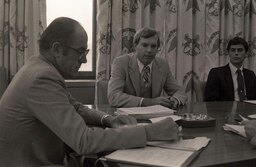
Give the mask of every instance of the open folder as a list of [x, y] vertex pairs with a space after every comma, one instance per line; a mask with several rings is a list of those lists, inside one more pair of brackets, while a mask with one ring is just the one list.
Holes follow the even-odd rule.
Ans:
[[120, 114], [129, 115], [135, 117], [137, 119], [148, 119], [158, 117], [170, 115], [173, 115], [176, 111], [172, 109], [159, 105], [153, 105], [155, 106], [139, 107], [122, 108], [118, 108], [116, 112], [116, 114]]
[[105, 160], [114, 162], [122, 164], [132, 164], [138, 166], [143, 166], [166, 167], [178, 167], [187, 166], [199, 153], [202, 148], [207, 146], [210, 140], [205, 137], [201, 137], [197, 138], [177, 141], [155, 142], [149, 142], [147, 147], [142, 148], [130, 149], [118, 150], [104, 157]]

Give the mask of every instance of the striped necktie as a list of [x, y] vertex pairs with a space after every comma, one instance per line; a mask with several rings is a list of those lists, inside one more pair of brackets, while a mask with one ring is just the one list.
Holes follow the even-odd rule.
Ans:
[[237, 69], [237, 76], [238, 90], [238, 94], [240, 101], [246, 100], [246, 98], [244, 90], [244, 80], [240, 69]]
[[145, 86], [148, 87], [150, 82], [150, 67], [148, 66], [144, 66], [143, 70], [142, 71], [142, 76]]

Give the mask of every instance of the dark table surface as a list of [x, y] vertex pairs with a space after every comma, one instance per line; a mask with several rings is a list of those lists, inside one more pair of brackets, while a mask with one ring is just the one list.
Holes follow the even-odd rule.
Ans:
[[[256, 105], [240, 102], [201, 102], [199, 103], [190, 103], [182, 107], [178, 110], [177, 114], [190, 113], [199, 113], [206, 114], [211, 117], [216, 119], [215, 126], [211, 127], [199, 128], [183, 128], [183, 135], [187, 137], [192, 137], [203, 136], [207, 137], [211, 139], [211, 141], [205, 149], [191, 162], [189, 166], [233, 166], [256, 166], [256, 149], [245, 138], [231, 132], [224, 131], [223, 126], [225, 123], [236, 124], [238, 123], [234, 120], [238, 113], [246, 117], [251, 114], [256, 114]], [[102, 111], [112, 114], [115, 108], [111, 108], [106, 105], [102, 105], [100, 106], [96, 106], [96, 108]]]

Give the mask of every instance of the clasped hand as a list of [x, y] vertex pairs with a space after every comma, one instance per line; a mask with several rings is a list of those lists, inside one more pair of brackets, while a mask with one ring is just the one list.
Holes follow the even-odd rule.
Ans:
[[157, 104], [173, 109], [177, 109], [179, 107], [179, 103], [177, 99], [176, 98], [164, 97], [158, 97], [154, 99], [156, 103]]

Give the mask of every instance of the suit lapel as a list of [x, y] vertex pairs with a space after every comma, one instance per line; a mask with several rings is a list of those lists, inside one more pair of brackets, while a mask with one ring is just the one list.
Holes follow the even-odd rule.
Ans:
[[157, 66], [159, 65], [155, 62], [157, 61], [155, 59], [152, 65], [152, 80], [151, 78], [152, 86], [152, 97], [156, 97], [159, 96], [159, 88], [161, 88], [161, 83], [163, 75], [163, 72], [161, 72], [161, 66]]
[[234, 85], [231, 72], [229, 65], [228, 63], [225, 67], [224, 73], [225, 77], [225, 81], [227, 86], [228, 91], [229, 89], [228, 93], [229, 92], [232, 99], [234, 99]]
[[137, 63], [137, 59], [135, 55], [134, 56], [133, 54], [132, 59], [130, 59], [129, 66], [129, 76], [130, 78], [136, 93], [136, 96], [139, 96], [140, 94], [140, 75], [139, 68]]
[[243, 72], [245, 85], [246, 95], [248, 99], [249, 93], [248, 89], [249, 89], [251, 84], [250, 80], [250, 76], [247, 70], [243, 68]]

